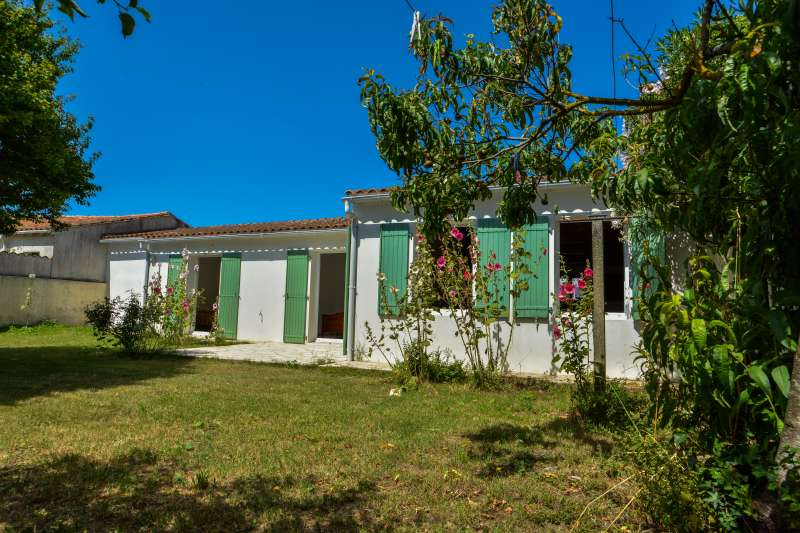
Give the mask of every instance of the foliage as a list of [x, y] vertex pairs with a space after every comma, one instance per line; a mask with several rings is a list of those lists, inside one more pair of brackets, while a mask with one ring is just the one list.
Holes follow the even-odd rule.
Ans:
[[[111, 3], [116, 7], [121, 26], [121, 30], [123, 37], [127, 37], [133, 33], [135, 27], [136, 21], [134, 14], [138, 14], [144, 20], [149, 23], [152, 20], [149, 11], [139, 4], [138, 0], [128, 0], [127, 4], [122, 0], [112, 0]], [[79, 5], [76, 0], [57, 0], [58, 4], [58, 10], [65, 14], [73, 21], [76, 14], [83, 18], [88, 18], [87, 14]], [[34, 0], [34, 6], [37, 12], [42, 12], [45, 5], [45, 0]], [[97, 0], [97, 4], [105, 4], [107, 0]]]
[[171, 345], [180, 345], [190, 330], [197, 305], [198, 298], [202, 295], [196, 290], [189, 291], [188, 286], [189, 269], [188, 260], [188, 250], [184, 249], [181, 255], [181, 262], [178, 274], [175, 280], [167, 283], [166, 289], [162, 289], [162, 279], [160, 270], [156, 270], [149, 283], [146, 298], [154, 301], [156, 306], [162, 310], [161, 327], [161, 334]]
[[119, 297], [112, 299], [107, 298], [103, 301], [89, 305], [85, 311], [87, 320], [92, 327], [95, 335], [101, 342], [110, 342], [112, 346], [120, 347], [124, 353], [131, 355], [144, 355], [159, 351], [165, 346], [159, 327], [162, 314], [161, 309], [156, 300], [145, 298], [144, 305], [137, 294], [132, 294], [126, 299]]
[[218, 298], [212, 305], [212, 325], [209, 334], [209, 341], [215, 344], [224, 344], [227, 340], [224, 333], [224, 328], [221, 327], [219, 321], [219, 303]]
[[777, 315], [765, 313], [758, 298], [736, 285], [730, 285], [709, 256], [695, 256], [688, 260], [687, 287], [682, 291], [673, 290], [663, 267], [656, 265], [660, 288], [642, 301], [642, 346], [640, 353], [648, 393], [653, 401], [651, 415], [659, 427], [671, 430], [680, 455], [697, 473], [698, 494], [714, 512], [722, 529], [737, 530], [744, 519], [758, 519], [751, 501], [768, 488], [770, 477], [775, 475], [775, 456], [789, 392], [789, 367], [792, 361], [792, 352], [764, 342], [772, 337], [770, 321]]
[[88, 155], [90, 122], [79, 124], [76, 118], [65, 110], [65, 99], [55, 94], [59, 80], [70, 72], [78, 47], [77, 43], [56, 32], [52, 22], [17, 0], [0, 1], [0, 234], [10, 234], [22, 219], [44, 219], [58, 226], [58, 218], [70, 202], [84, 204], [99, 188], [93, 184], [92, 166], [98, 155]]
[[461, 382], [466, 382], [470, 374], [468, 368], [460, 361], [454, 358], [447, 351], [436, 348], [431, 349], [424, 346], [420, 342], [413, 343], [404, 345], [402, 360], [394, 364], [392, 369], [401, 384], [406, 385], [422, 382], [438, 383]]
[[[576, 384], [576, 398], [590, 393], [594, 386], [589, 360], [591, 352], [591, 331], [593, 320], [593, 272], [588, 261], [582, 275], [576, 280], [570, 279], [563, 256], [560, 261], [561, 269], [561, 279], [558, 293], [554, 297], [553, 308], [556, 312], [553, 321], [552, 333], [556, 343], [553, 359], [553, 363], [559, 365], [559, 369], [572, 375]], [[587, 414], [577, 410], [582, 415]]]

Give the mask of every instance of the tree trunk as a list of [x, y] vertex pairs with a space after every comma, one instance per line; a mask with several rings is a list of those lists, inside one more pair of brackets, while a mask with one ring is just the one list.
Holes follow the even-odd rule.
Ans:
[[[777, 461], [780, 462], [787, 454], [787, 448], [796, 448], [800, 449], [800, 338], [798, 338], [797, 348], [794, 357], [788, 402], [784, 418], [784, 427], [781, 435], [779, 447], [777, 455]], [[778, 482], [779, 488], [785, 479], [787, 472], [785, 466], [780, 466], [778, 473]]]

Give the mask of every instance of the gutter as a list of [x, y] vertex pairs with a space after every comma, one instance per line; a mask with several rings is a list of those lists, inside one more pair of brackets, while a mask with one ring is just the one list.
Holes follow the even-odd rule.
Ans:
[[[381, 193], [374, 193], [359, 195], [347, 195], [342, 198], [345, 202], [349, 201], [367, 199], [383, 199], [391, 197], [391, 192], [383, 192]], [[543, 189], [552, 189], [576, 187], [583, 187], [585, 185], [568, 181], [561, 181], [557, 182], [544, 182], [540, 184], [538, 188]], [[490, 186], [489, 191], [498, 191], [506, 189], [508, 187], [500, 186]]]
[[351, 361], [354, 360], [355, 332], [356, 287], [357, 280], [358, 234], [358, 220], [352, 209], [352, 203], [345, 199], [345, 206], [346, 216], [349, 221], [350, 234], [349, 251], [349, 271], [348, 294], [346, 354]]
[[339, 228], [312, 230], [294, 230], [269, 232], [231, 234], [204, 235], [190, 236], [162, 237], [155, 237], [151, 238], [143, 237], [139, 237], [103, 238], [98, 242], [103, 243], [132, 242], [166, 242], [192, 240], [226, 239], [231, 238], [260, 238], [274, 236], [303, 235], [346, 231], [347, 227]]

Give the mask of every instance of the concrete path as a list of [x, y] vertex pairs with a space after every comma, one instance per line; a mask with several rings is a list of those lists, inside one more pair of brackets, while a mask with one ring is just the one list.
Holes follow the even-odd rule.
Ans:
[[203, 357], [230, 360], [237, 360], [274, 363], [285, 363], [294, 362], [300, 364], [314, 364], [343, 363], [347, 362], [347, 358], [342, 353], [342, 343], [320, 342], [301, 344], [291, 344], [267, 341], [233, 345], [184, 348], [176, 351], [180, 354], [195, 357]]

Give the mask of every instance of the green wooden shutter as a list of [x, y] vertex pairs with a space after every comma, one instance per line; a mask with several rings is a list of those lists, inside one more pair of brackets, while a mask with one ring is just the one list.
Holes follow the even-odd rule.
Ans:
[[[479, 240], [479, 248], [481, 255], [479, 268], [481, 268], [484, 274], [488, 272], [486, 265], [491, 261], [498, 263], [505, 268], [510, 261], [511, 231], [497, 219], [479, 219], [477, 233]], [[503, 269], [493, 275], [497, 281], [490, 284], [489, 291], [497, 293], [493, 295], [494, 301], [490, 302], [501, 308], [500, 315], [507, 315], [509, 307], [509, 278]], [[479, 301], [477, 306], [483, 306], [488, 303]]]
[[[409, 229], [408, 224], [382, 224], [380, 236], [380, 272], [386, 276], [382, 287], [378, 282], [379, 291], [383, 289], [387, 299], [389, 314], [395, 317], [399, 312], [398, 300], [406, 296], [409, 259]], [[384, 314], [386, 310], [382, 305], [382, 301], [380, 291], [378, 297], [378, 315]], [[390, 288], [395, 287], [399, 290], [395, 294]]]
[[169, 257], [167, 277], [167, 286], [174, 286], [178, 280], [182, 270], [183, 264], [182, 256], [178, 254], [179, 255], [170, 255]]
[[284, 317], [284, 343], [304, 343], [306, 339], [306, 314], [308, 297], [308, 266], [309, 258], [307, 250], [289, 250], [287, 254], [286, 271], [286, 283]]
[[[630, 267], [629, 278], [632, 298], [631, 305], [631, 317], [636, 320], [640, 319], [639, 304], [642, 281], [640, 274], [640, 268], [645, 258], [645, 245], [650, 253], [658, 258], [662, 264], [666, 262], [666, 240], [663, 233], [645, 225], [644, 221], [634, 217], [630, 223]], [[656, 277], [656, 273], [652, 266], [647, 266], [645, 274], [651, 281], [650, 286], [645, 290], [644, 297], [648, 297], [658, 290], [659, 283]]]
[[522, 236], [525, 242], [523, 247], [530, 255], [524, 259], [531, 273], [520, 276], [520, 279], [528, 282], [528, 289], [515, 298], [514, 303], [515, 315], [524, 318], [548, 318], [550, 306], [549, 281], [549, 219], [542, 219], [545, 221], [525, 226], [522, 230]]
[[223, 329], [224, 337], [231, 339], [237, 338], [240, 283], [241, 261], [240, 254], [236, 253], [226, 253], [221, 257], [220, 272], [218, 317], [219, 326]]

